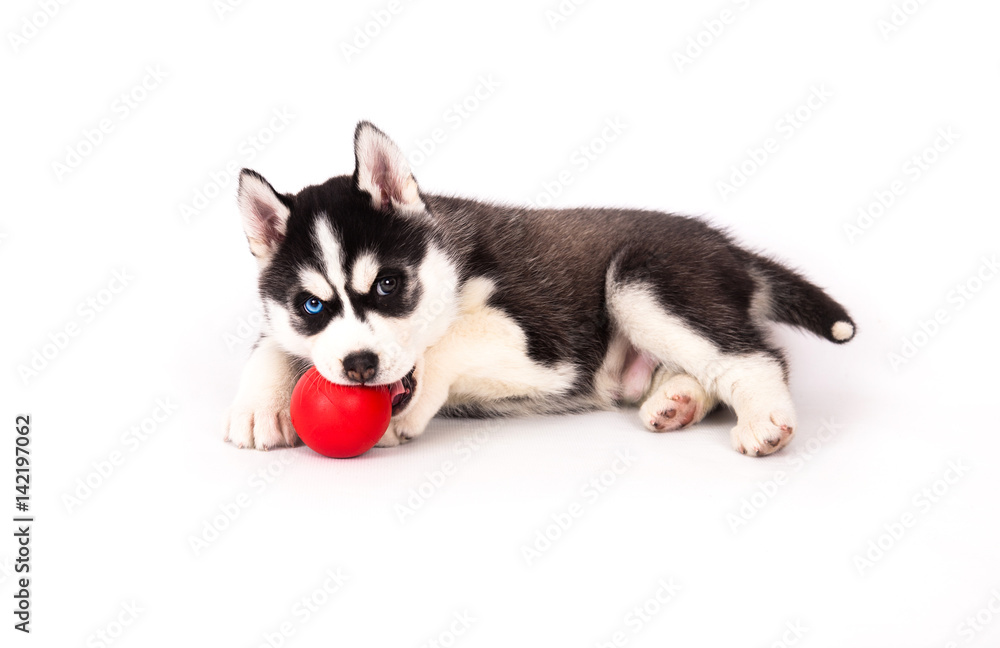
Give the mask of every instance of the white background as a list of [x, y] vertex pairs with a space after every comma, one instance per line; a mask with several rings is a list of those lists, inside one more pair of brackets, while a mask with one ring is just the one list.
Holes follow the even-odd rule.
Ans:
[[[220, 15], [217, 2], [70, 2], [45, 21], [38, 2], [15, 0], [4, 7], [2, 204], [0, 234], [4, 345], [2, 511], [13, 516], [14, 415], [32, 415], [32, 635], [12, 630], [15, 545], [9, 532], [0, 546], [4, 645], [55, 646], [282, 645], [411, 646], [599, 646], [617, 637], [627, 646], [988, 646], [1000, 641], [996, 387], [998, 280], [979, 280], [983, 257], [998, 252], [996, 177], [1000, 6], [986, 1], [907, 3], [891, 34], [878, 26], [895, 12], [893, 2], [588, 2], [554, 22], [555, 3], [402, 2], [383, 28], [388, 3], [246, 2]], [[234, 207], [235, 182], [223, 169], [252, 166], [285, 192], [353, 170], [352, 130], [359, 119], [372, 119], [418, 160], [418, 142], [441, 128], [445, 139], [414, 171], [424, 190], [528, 204], [567, 169], [571, 180], [552, 200], [557, 205], [621, 205], [701, 214], [801, 269], [849, 307], [860, 328], [857, 339], [843, 348], [784, 328], [776, 333], [790, 356], [800, 431], [791, 446], [771, 458], [747, 458], [729, 449], [732, 415], [722, 411], [689, 431], [655, 436], [643, 430], [634, 411], [501, 421], [435, 420], [419, 441], [347, 461], [325, 460], [306, 448], [261, 453], [223, 444], [219, 428], [255, 334], [255, 269]], [[779, 146], [734, 194], [719, 187], [769, 137]], [[627, 126], [585, 169], [574, 161], [610, 118]], [[905, 191], [852, 237], [844, 228], [898, 180]], [[789, 133], [786, 115], [805, 103], [816, 86], [831, 96]], [[177, 408], [140, 440], [128, 432], [155, 414], [158, 398]], [[111, 131], [89, 150], [85, 133], [107, 119]], [[320, 588], [337, 568], [349, 580], [330, 596]], [[413, 514], [399, 517], [414, 489], [430, 495]], [[524, 554], [546, 532], [556, 539], [533, 561]], [[344, 50], [366, 26], [376, 36], [352, 55]], [[889, 361], [907, 338], [920, 346], [904, 363]], [[148, 69], [166, 74], [155, 88], [137, 91]], [[920, 329], [938, 310], [947, 320], [927, 336]], [[609, 472], [619, 451], [634, 457], [620, 474]], [[678, 588], [666, 604], [655, 601], [662, 581]], [[117, 294], [105, 290], [122, 270], [131, 278]], [[306, 617], [296, 605], [313, 595], [321, 603]], [[596, 498], [587, 483], [602, 476], [610, 485]], [[426, 484], [451, 464], [456, 469], [438, 487]], [[133, 93], [143, 99], [125, 112], [119, 95]], [[915, 178], [913, 155], [934, 158]], [[68, 148], [86, 154], [66, 173]], [[287, 126], [271, 120], [275, 110], [291, 113]], [[651, 612], [641, 624], [631, 610], [646, 605]], [[939, 128], [958, 136], [945, 148]], [[958, 284], [979, 291], [958, 299]], [[979, 613], [981, 630], [962, 624]], [[459, 119], [454, 103], [473, 108]]]

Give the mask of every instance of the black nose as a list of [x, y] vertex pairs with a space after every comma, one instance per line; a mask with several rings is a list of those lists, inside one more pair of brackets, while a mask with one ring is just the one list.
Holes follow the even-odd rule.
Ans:
[[363, 383], [372, 379], [377, 372], [378, 366], [378, 356], [370, 351], [363, 351], [348, 354], [343, 361], [344, 372], [348, 379], [356, 382]]

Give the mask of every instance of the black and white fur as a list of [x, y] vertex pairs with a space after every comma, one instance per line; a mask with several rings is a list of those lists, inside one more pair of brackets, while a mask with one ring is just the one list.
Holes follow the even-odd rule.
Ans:
[[[291, 389], [310, 364], [333, 383], [391, 385], [394, 402], [392, 422], [379, 445], [393, 446], [419, 436], [438, 412], [484, 415], [572, 412], [637, 404], [643, 425], [656, 432], [676, 429], [698, 422], [721, 401], [735, 410], [738, 421], [731, 434], [733, 448], [751, 455], [766, 455], [786, 445], [797, 427], [782, 353], [768, 341], [768, 322], [794, 324], [838, 344], [852, 339], [856, 327], [843, 307], [796, 272], [734, 243], [729, 236], [696, 219], [658, 212], [617, 209], [529, 209], [421, 193], [401, 150], [375, 126], [362, 121], [355, 132], [356, 171], [291, 195], [277, 193], [261, 175], [247, 169], [241, 172], [238, 201], [250, 248], [259, 263], [259, 286], [266, 317], [265, 330], [248, 363], [226, 423], [226, 438], [241, 447], [265, 449], [297, 443], [288, 412]], [[323, 311], [312, 315], [303, 308], [307, 301]]]

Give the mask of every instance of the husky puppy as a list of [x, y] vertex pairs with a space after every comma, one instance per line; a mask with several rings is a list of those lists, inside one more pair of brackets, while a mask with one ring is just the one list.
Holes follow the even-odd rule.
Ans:
[[237, 198], [249, 246], [259, 265], [259, 285], [266, 321], [261, 339], [253, 350], [225, 425], [225, 438], [240, 447], [266, 449], [297, 444], [289, 413], [290, 393], [299, 376], [311, 365], [334, 383], [390, 386], [393, 419], [379, 446], [394, 446], [418, 437], [438, 412], [478, 416], [570, 412], [638, 405], [642, 425], [658, 433], [696, 424], [721, 401], [735, 410], [738, 421], [730, 433], [733, 449], [759, 457], [784, 447], [797, 428], [783, 354], [768, 341], [768, 322], [793, 324], [838, 344], [849, 341], [856, 327], [843, 307], [801, 275], [768, 258], [738, 246], [729, 236], [694, 218], [648, 211], [619, 209], [530, 209], [422, 193], [398, 145], [373, 125], [362, 121], [354, 131], [355, 171], [293, 194], [280, 194], [256, 171], [242, 170]]

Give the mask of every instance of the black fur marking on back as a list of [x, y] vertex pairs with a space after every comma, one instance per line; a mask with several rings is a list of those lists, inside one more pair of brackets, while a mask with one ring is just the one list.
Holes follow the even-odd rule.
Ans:
[[603, 360], [610, 340], [611, 330], [604, 299], [604, 281], [612, 250], [601, 232], [611, 213], [598, 210], [558, 211], [505, 207], [452, 197], [424, 196], [437, 224], [443, 231], [442, 238], [452, 244], [463, 279], [481, 275], [495, 282], [496, 288], [489, 301], [489, 305], [505, 312], [521, 327], [527, 337], [527, 352], [531, 359], [547, 366], [569, 361], [578, 368], [581, 378], [567, 397], [591, 391], [593, 377]]
[[756, 286], [745, 265], [734, 252], [732, 244], [724, 234], [699, 221], [675, 216], [666, 216], [659, 230], [668, 235], [650, 237], [650, 241], [631, 244], [622, 251], [617, 260], [615, 278], [619, 283], [647, 285], [657, 301], [666, 311], [679, 317], [723, 351], [732, 354], [769, 350], [765, 335], [751, 318], [750, 308]]
[[[773, 296], [794, 282], [779, 264], [773, 266], [735, 244], [727, 234], [698, 219], [643, 210], [595, 209], [536, 210], [490, 204], [465, 199], [424, 195], [425, 200], [461, 266], [463, 279], [483, 275], [497, 284], [489, 304], [509, 314], [526, 333], [529, 357], [546, 365], [569, 361], [579, 369], [580, 378], [570, 396], [591, 391], [595, 374], [607, 352], [613, 329], [606, 307], [605, 288], [609, 270], [614, 267], [613, 282], [646, 285], [666, 312], [676, 315], [726, 353], [738, 354], [763, 352], [787, 366], [781, 352], [772, 346], [750, 310], [761, 279], [777, 281], [770, 291]], [[820, 290], [792, 273], [803, 284], [787, 296], [778, 295], [772, 318], [805, 326], [834, 315], [849, 322], [842, 308]], [[827, 339], [832, 321], [823, 320]], [[795, 298], [805, 299], [800, 313]], [[820, 314], [809, 314], [820, 303]]]

